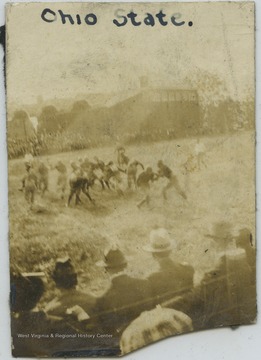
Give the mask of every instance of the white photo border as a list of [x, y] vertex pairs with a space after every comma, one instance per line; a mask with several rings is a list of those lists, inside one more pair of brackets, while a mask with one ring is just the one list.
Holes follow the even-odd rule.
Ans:
[[[139, 350], [124, 357], [125, 359], [140, 360], [147, 358], [151, 360], [165, 359], [186, 360], [229, 360], [233, 359], [244, 360], [248, 358], [252, 360], [259, 360], [261, 357], [260, 336], [261, 332], [261, 325], [260, 314], [258, 316], [256, 325], [242, 326], [235, 330], [228, 328], [216, 329], [169, 338]], [[1, 290], [0, 293], [0, 359], [7, 360], [12, 359], [11, 350], [11, 341], [9, 307], [9, 276], [8, 231], [8, 209], [7, 164], [6, 133], [5, 99], [5, 95], [3, 65], [3, 49], [1, 46], [0, 51], [1, 66], [0, 95], [0, 203], [0, 262], [1, 266], [0, 277]], [[257, 280], [258, 302], [258, 309], [261, 308], [260, 294], [261, 292], [261, 257], [260, 253], [261, 219], [260, 209], [261, 203], [261, 91], [261, 1], [256, 1], [256, 193], [257, 207], [256, 217], [257, 231], [256, 235], [257, 241]], [[5, 4], [10, 1], [2, 0], [0, 4], [0, 26], [4, 25], [5, 21]], [[48, 3], [57, 2], [75, 2], [71, 0], [56, 1], [49, 0]], [[16, 0], [21, 3], [33, 1], [31, 1]], [[190, 2], [188, 1], [176, 1], [174, 2]], [[145, 2], [137, 0], [134, 2]], [[42, 0], [36, 2], [46, 2]], [[210, 3], [215, 1], [209, 0]]]

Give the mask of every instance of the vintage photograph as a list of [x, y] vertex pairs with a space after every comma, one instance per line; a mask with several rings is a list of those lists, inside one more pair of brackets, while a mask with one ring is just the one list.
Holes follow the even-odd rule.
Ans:
[[12, 353], [14, 357], [76, 357], [121, 356], [170, 336], [219, 327], [255, 324], [256, 318], [255, 158], [255, 69], [254, 2], [162, 3], [16, 3], [6, 5], [6, 68], [10, 273], [10, 298]]

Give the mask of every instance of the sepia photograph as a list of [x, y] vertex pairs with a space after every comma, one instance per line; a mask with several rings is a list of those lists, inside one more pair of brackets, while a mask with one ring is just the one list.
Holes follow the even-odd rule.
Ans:
[[209, 329], [254, 324], [256, 320], [255, 134], [255, 8], [253, 2], [169, 3], [44, 3], [13, 3], [6, 5], [6, 74], [10, 279], [10, 298], [12, 353], [14, 357], [81, 357], [122, 356], [167, 337]]

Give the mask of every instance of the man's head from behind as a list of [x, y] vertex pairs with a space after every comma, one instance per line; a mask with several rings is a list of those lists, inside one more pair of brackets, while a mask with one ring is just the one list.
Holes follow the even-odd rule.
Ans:
[[66, 289], [75, 288], [78, 282], [77, 279], [77, 275], [69, 257], [64, 257], [66, 258], [57, 259], [54, 271], [53, 270], [52, 278], [53, 278], [55, 282], [57, 287], [60, 288]]

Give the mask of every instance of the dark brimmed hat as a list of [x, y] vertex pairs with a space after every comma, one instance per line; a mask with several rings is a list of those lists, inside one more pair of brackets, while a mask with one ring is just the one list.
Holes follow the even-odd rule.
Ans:
[[101, 267], [111, 268], [115, 268], [120, 267], [127, 264], [127, 261], [123, 253], [119, 248], [115, 247], [114, 247], [112, 248], [111, 248], [104, 253], [104, 260], [101, 260], [95, 264], [98, 266]]
[[71, 259], [68, 257], [64, 257], [66, 258], [61, 258], [57, 259], [55, 266], [55, 268], [53, 272], [52, 277], [58, 287], [66, 288], [70, 288], [77, 285], [77, 274], [75, 271], [74, 267], [71, 262]]

